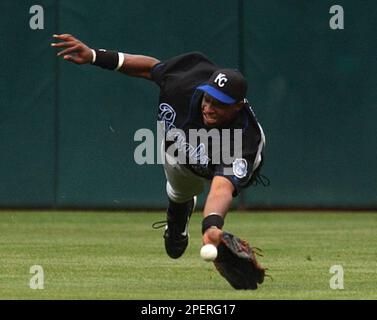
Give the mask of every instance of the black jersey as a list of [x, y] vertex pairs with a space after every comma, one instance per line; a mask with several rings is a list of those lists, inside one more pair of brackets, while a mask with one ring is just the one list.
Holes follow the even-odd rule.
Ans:
[[[262, 165], [262, 153], [265, 141], [262, 129], [258, 122], [252, 109], [246, 101], [245, 106], [238, 114], [236, 118], [224, 128], [218, 128], [219, 135], [215, 138], [209, 133], [210, 139], [202, 143], [188, 140], [191, 131], [210, 133], [211, 129], [204, 124], [201, 109], [201, 104], [203, 92], [196, 88], [206, 82], [219, 67], [213, 63], [200, 53], [195, 52], [178, 56], [155, 65], [152, 71], [152, 80], [160, 86], [160, 93], [158, 115], [158, 120], [164, 123], [166, 141], [165, 145], [166, 149], [173, 144], [176, 144], [176, 148], [184, 152], [186, 161], [184, 165], [188, 167], [193, 173], [210, 180], [215, 176], [223, 176], [231, 181], [235, 188], [235, 195], [238, 194], [239, 189], [250, 185], [254, 177], [253, 173]], [[237, 147], [236, 138], [236, 132], [243, 137], [241, 150], [233, 157]], [[227, 136], [229, 143], [224, 143]], [[229, 157], [222, 157], [225, 153]], [[223, 135], [227, 131], [227, 135]]]

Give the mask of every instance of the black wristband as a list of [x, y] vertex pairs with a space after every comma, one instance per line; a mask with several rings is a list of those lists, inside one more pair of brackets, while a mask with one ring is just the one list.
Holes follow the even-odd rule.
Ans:
[[203, 219], [202, 224], [202, 233], [203, 235], [206, 231], [208, 229], [214, 226], [218, 228], [218, 229], [222, 229], [222, 228], [224, 224], [224, 218], [217, 214], [211, 214]]
[[119, 57], [118, 52], [112, 51], [108, 51], [101, 49], [99, 50], [95, 49], [96, 56], [95, 60], [93, 64], [102, 68], [110, 70], [115, 70], [118, 66], [119, 61]]

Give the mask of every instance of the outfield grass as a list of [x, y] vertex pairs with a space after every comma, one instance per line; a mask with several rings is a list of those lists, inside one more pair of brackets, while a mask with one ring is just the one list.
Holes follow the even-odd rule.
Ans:
[[[251, 244], [263, 249], [265, 255], [259, 262], [268, 267], [274, 281], [267, 278], [258, 291], [236, 291], [217, 273], [212, 263], [203, 262], [198, 254], [201, 245], [200, 228], [201, 217], [199, 213], [194, 213], [190, 226], [191, 241], [185, 255], [177, 260], [172, 260], [165, 255], [161, 230], [152, 230], [151, 223], [164, 218], [164, 213], [79, 212], [34, 212], [2, 211], [0, 217], [0, 299], [202, 299], [377, 299], [377, 215], [372, 213], [249, 213], [229, 213], [225, 229], [247, 239]], [[44, 271], [45, 281], [43, 290], [33, 290], [28, 287], [31, 276], [29, 270], [32, 265], [41, 265]], [[342, 265], [344, 269], [344, 290], [330, 290], [329, 282], [332, 275], [328, 271], [332, 265]]]

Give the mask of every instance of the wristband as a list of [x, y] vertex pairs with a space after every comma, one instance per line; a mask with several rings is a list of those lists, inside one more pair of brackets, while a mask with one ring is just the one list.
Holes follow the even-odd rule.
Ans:
[[224, 220], [223, 217], [215, 213], [211, 213], [211, 214], [204, 218], [202, 222], [202, 233], [203, 235], [206, 231], [208, 229], [212, 227], [216, 227], [221, 230], [224, 224]]
[[123, 65], [124, 59], [124, 55], [120, 53], [113, 51], [107, 51], [103, 49], [99, 49], [101, 50], [94, 50], [92, 64], [108, 70], [119, 70], [122, 65]]
[[90, 63], [94, 64], [96, 60], [96, 51], [92, 49], [91, 48], [92, 54], [93, 55], [92, 62]]
[[125, 60], [125, 54], [124, 54], [120, 52], [118, 52], [118, 65], [116, 69], [117, 72], [121, 67], [122, 67]]

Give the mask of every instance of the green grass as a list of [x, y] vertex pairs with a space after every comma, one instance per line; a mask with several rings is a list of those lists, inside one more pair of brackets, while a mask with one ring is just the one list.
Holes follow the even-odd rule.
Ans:
[[[33, 212], [3, 211], [0, 215], [0, 299], [222, 299], [377, 299], [377, 215], [372, 213], [253, 213], [229, 213], [226, 222], [226, 230], [248, 240], [252, 245], [262, 248], [265, 255], [258, 260], [268, 268], [273, 280], [267, 279], [257, 291], [236, 291], [217, 273], [212, 263], [203, 262], [198, 254], [201, 245], [200, 228], [201, 218], [199, 213], [194, 213], [190, 226], [191, 241], [185, 255], [177, 260], [172, 260], [165, 254], [161, 230], [152, 230], [151, 223], [164, 218], [164, 213], [64, 212]], [[342, 265], [344, 269], [344, 290], [332, 290], [328, 284], [333, 275], [328, 272], [332, 265]], [[29, 271], [32, 265], [41, 265], [44, 271], [45, 281], [43, 290], [33, 290], [28, 287], [32, 275]]]

